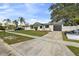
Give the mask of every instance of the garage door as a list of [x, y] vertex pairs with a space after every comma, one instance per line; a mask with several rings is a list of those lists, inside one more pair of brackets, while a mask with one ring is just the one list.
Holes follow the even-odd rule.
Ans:
[[61, 31], [62, 30], [62, 26], [57, 24], [55, 24], [53, 28], [54, 31]]

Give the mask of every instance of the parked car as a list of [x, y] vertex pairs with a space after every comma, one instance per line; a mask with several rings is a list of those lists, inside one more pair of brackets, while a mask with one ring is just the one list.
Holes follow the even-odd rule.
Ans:
[[18, 30], [25, 30], [22, 28], [16, 28], [15, 31]]
[[79, 35], [79, 29], [75, 30], [74, 30], [66, 32], [65, 33], [65, 34], [69, 33], [67, 34], [74, 34]]

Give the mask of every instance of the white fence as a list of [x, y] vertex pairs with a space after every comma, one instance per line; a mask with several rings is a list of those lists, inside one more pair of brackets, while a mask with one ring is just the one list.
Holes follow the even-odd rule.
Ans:
[[62, 31], [69, 31], [79, 29], [79, 25], [77, 26], [62, 26]]

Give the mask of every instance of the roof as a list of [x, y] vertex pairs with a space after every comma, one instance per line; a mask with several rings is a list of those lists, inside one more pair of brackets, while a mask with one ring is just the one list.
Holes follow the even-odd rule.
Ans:
[[54, 25], [55, 24], [62, 25], [63, 24], [63, 20], [61, 20], [57, 22], [51, 22], [49, 23]]
[[41, 26], [42, 24], [43, 23], [36, 22], [32, 25], [35, 27]]
[[56, 24], [61, 25], [63, 24], [63, 20], [59, 20], [61, 21], [56, 22]]
[[47, 24], [52, 25], [53, 25], [53, 22], [50, 22]]
[[49, 25], [49, 23], [41, 23], [37, 22], [32, 25], [35, 27], [42, 26], [46, 25]]
[[41, 26], [48, 25], [52, 25], [56, 24], [61, 25], [63, 24], [63, 20], [59, 20], [61, 21], [55, 22], [44, 23], [36, 22], [32, 25], [30, 25], [36, 27]]

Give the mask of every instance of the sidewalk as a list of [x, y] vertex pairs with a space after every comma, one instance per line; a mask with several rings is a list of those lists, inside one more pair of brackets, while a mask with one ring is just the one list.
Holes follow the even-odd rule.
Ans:
[[0, 40], [0, 56], [21, 56], [21, 54], [19, 53], [7, 44], [1, 39]]

